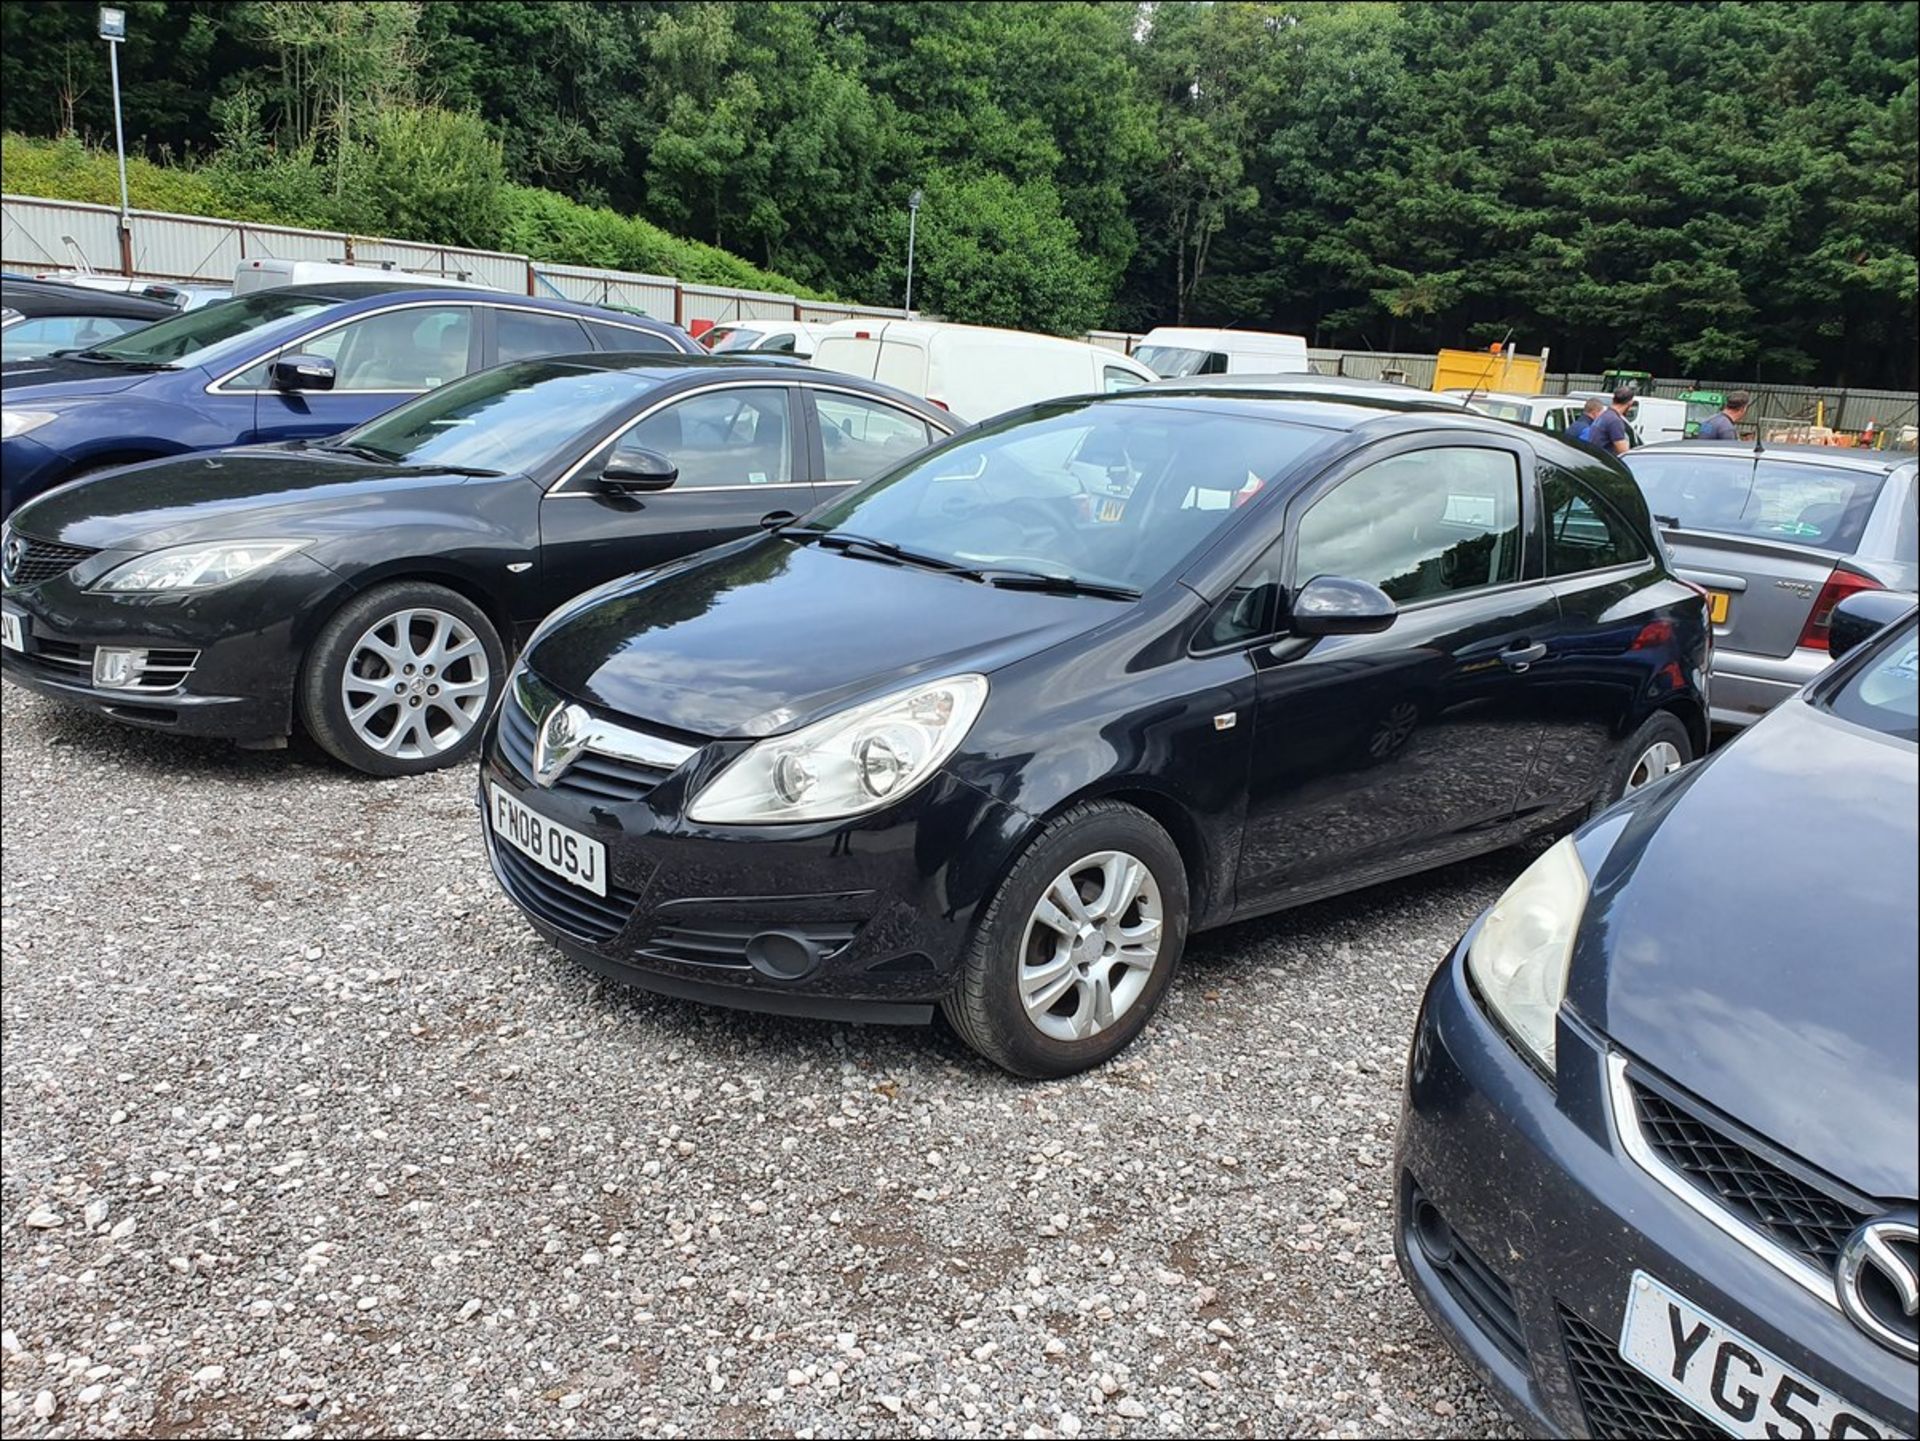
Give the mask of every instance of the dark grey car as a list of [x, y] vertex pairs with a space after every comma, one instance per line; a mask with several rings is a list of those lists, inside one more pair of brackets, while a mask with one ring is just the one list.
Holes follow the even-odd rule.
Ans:
[[1920, 586], [1920, 522], [1916, 518], [1916, 458], [1910, 454], [1805, 446], [1751, 447], [1743, 444], [1685, 441], [1636, 448], [1622, 458], [1642, 488], [1680, 574], [1708, 590], [1715, 624], [1711, 718], [1717, 727], [1744, 727], [1790, 696], [1828, 664], [1827, 630], [1835, 603], [1858, 590], [1879, 588], [1910, 592]]

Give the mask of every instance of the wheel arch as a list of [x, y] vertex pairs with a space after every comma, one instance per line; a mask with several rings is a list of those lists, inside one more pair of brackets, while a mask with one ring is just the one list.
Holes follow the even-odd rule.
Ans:
[[992, 895], [1036, 837], [1062, 815], [1088, 802], [1107, 801], [1128, 805], [1150, 817], [1168, 833], [1183, 861], [1189, 897], [1190, 932], [1216, 923], [1232, 895], [1231, 877], [1219, 873], [1225, 863], [1192, 810], [1170, 793], [1131, 777], [1112, 777], [1086, 786], [1057, 800], [1042, 813], [1028, 813], [1031, 819], [1000, 861], [992, 880]]
[[1690, 693], [1681, 693], [1666, 698], [1648, 714], [1663, 712], [1673, 714], [1685, 726], [1693, 752], [1692, 759], [1698, 760], [1706, 755], [1710, 745], [1710, 723], [1707, 709], [1698, 697]]
[[391, 584], [421, 583], [437, 585], [456, 593], [479, 608], [493, 626], [510, 661], [516, 652], [514, 623], [503, 597], [460, 568], [427, 557], [398, 559], [353, 575], [350, 588], [335, 597], [332, 605], [312, 619], [302, 643], [304, 650], [341, 607], [380, 587]]

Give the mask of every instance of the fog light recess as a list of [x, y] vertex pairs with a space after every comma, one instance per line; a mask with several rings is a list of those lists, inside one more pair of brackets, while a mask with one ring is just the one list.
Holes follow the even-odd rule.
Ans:
[[148, 652], [143, 648], [115, 648], [102, 646], [95, 650], [93, 661], [93, 683], [100, 688], [125, 689], [137, 687], [144, 676], [147, 668]]

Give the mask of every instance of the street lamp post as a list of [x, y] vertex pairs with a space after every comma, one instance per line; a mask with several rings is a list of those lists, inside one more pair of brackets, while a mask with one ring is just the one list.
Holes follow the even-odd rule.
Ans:
[[923, 192], [917, 187], [911, 193], [908, 200], [910, 214], [909, 247], [907, 259], [905, 310], [909, 317], [912, 313], [912, 293], [914, 256], [917, 221], [917, 212], [922, 202]]
[[98, 34], [107, 43], [109, 51], [121, 204], [119, 225], [122, 274], [132, 276], [132, 248], [122, 113], [117, 57], [119, 45], [124, 42], [126, 34], [126, 12], [118, 7], [102, 6], [99, 11]]

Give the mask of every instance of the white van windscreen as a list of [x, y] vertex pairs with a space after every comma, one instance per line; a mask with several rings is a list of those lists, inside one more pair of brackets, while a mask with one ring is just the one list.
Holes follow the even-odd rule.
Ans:
[[1191, 348], [1154, 345], [1139, 347], [1133, 357], [1164, 378], [1227, 373], [1229, 359], [1224, 353]]

